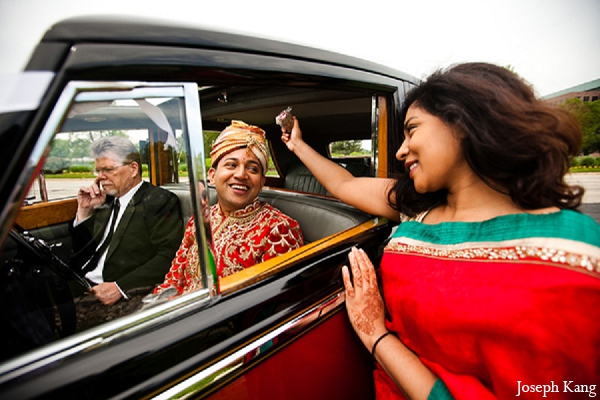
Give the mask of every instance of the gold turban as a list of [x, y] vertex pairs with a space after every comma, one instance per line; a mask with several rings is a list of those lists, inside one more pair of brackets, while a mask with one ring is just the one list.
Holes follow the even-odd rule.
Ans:
[[267, 162], [268, 158], [268, 151], [266, 146], [265, 131], [256, 126], [248, 125], [242, 121], [232, 120], [231, 125], [224, 129], [214, 142], [211, 153], [211, 165], [214, 167], [223, 156], [231, 152], [240, 148], [247, 148], [247, 151], [252, 151], [262, 165], [263, 175], [266, 175], [268, 166]]

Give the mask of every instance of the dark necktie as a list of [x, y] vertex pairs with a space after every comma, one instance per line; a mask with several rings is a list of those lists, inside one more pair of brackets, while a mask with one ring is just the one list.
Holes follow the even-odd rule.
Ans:
[[82, 274], [84, 275], [93, 270], [97, 267], [98, 263], [102, 256], [106, 251], [109, 245], [115, 228], [117, 217], [119, 212], [120, 204], [119, 199], [115, 198], [113, 202], [112, 211], [112, 216], [108, 233], [96, 251], [89, 260], [82, 268]]

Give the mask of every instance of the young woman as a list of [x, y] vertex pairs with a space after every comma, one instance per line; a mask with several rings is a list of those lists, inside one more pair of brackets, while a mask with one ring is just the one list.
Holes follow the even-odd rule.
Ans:
[[404, 140], [396, 156], [405, 165], [405, 172], [395, 179], [358, 178], [318, 154], [303, 141], [298, 120], [291, 132], [283, 131], [282, 139], [332, 195], [362, 210], [401, 222], [385, 250], [381, 264], [382, 300], [372, 264], [364, 252], [355, 248], [349, 255], [353, 281], [347, 267], [343, 267], [347, 312], [355, 331], [376, 360], [375, 383], [377, 399], [454, 397], [470, 399], [540, 397], [542, 391], [560, 393], [557, 397], [580, 396], [582, 391], [594, 392], [600, 369], [600, 226], [592, 219], [574, 210], [580, 203], [584, 189], [564, 182], [571, 158], [579, 152], [583, 136], [573, 116], [538, 101], [529, 86], [507, 69], [486, 63], [468, 63], [435, 73], [408, 94], [403, 107]]

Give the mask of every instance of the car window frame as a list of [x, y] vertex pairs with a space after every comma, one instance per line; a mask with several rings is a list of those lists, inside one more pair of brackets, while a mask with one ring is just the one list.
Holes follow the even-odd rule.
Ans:
[[[66, 86], [41, 133], [40, 138], [49, 139], [47, 147], [64, 120], [73, 102], [80, 101], [125, 100], [144, 99], [150, 97], [180, 97], [183, 101], [183, 109], [181, 110], [182, 130], [188, 165], [189, 188], [192, 201], [192, 213], [197, 221], [201, 215], [201, 201], [197, 185], [191, 183], [201, 180], [207, 185], [202, 124], [200, 113], [200, 101], [198, 93], [198, 85], [193, 82], [148, 82], [126, 81], [107, 82], [85, 81], [71, 81]], [[214, 297], [218, 295], [218, 280], [209, 267], [208, 247], [204, 230], [196, 223], [196, 235], [201, 253], [202, 283], [209, 296]], [[217, 287], [216, 291], [209, 291], [210, 286]], [[61, 106], [64, 111], [60, 112]]]
[[[201, 179], [206, 181], [202, 124], [199, 112], [198, 84], [191, 82], [172, 83], [71, 81], [63, 89], [38, 137], [34, 147], [27, 160], [27, 167], [21, 172], [20, 182], [29, 182], [11, 193], [16, 198], [23, 196], [36, 178], [50, 149], [52, 140], [61, 127], [73, 104], [78, 101], [95, 101], [105, 99], [127, 99], [170, 96], [180, 98], [182, 102], [181, 114], [184, 143], [188, 160], [189, 189], [192, 200], [192, 213], [197, 221], [201, 213], [201, 201], [197, 185], [191, 183]], [[204, 308], [219, 296], [217, 277], [210, 273], [205, 234], [200, 224], [196, 224], [203, 280], [203, 288], [185, 296], [141, 310], [30, 350], [26, 353], [9, 360], [0, 367], [0, 376], [28, 364], [27, 360], [37, 363], [50, 362], [56, 354], [67, 354], [74, 351], [79, 352], [103, 342], [108, 343], [114, 338], [132, 334], [136, 332], [164, 322], [164, 318], [177, 318], [177, 315]], [[45, 204], [60, 203], [65, 200], [45, 202]], [[210, 290], [212, 284], [217, 290]]]

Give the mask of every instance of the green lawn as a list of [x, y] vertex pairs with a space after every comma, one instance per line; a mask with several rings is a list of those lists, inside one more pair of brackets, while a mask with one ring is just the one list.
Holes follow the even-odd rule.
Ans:
[[600, 167], [571, 167], [569, 171], [570, 172], [574, 173], [578, 173], [583, 172], [581, 173], [590, 172], [600, 172]]

